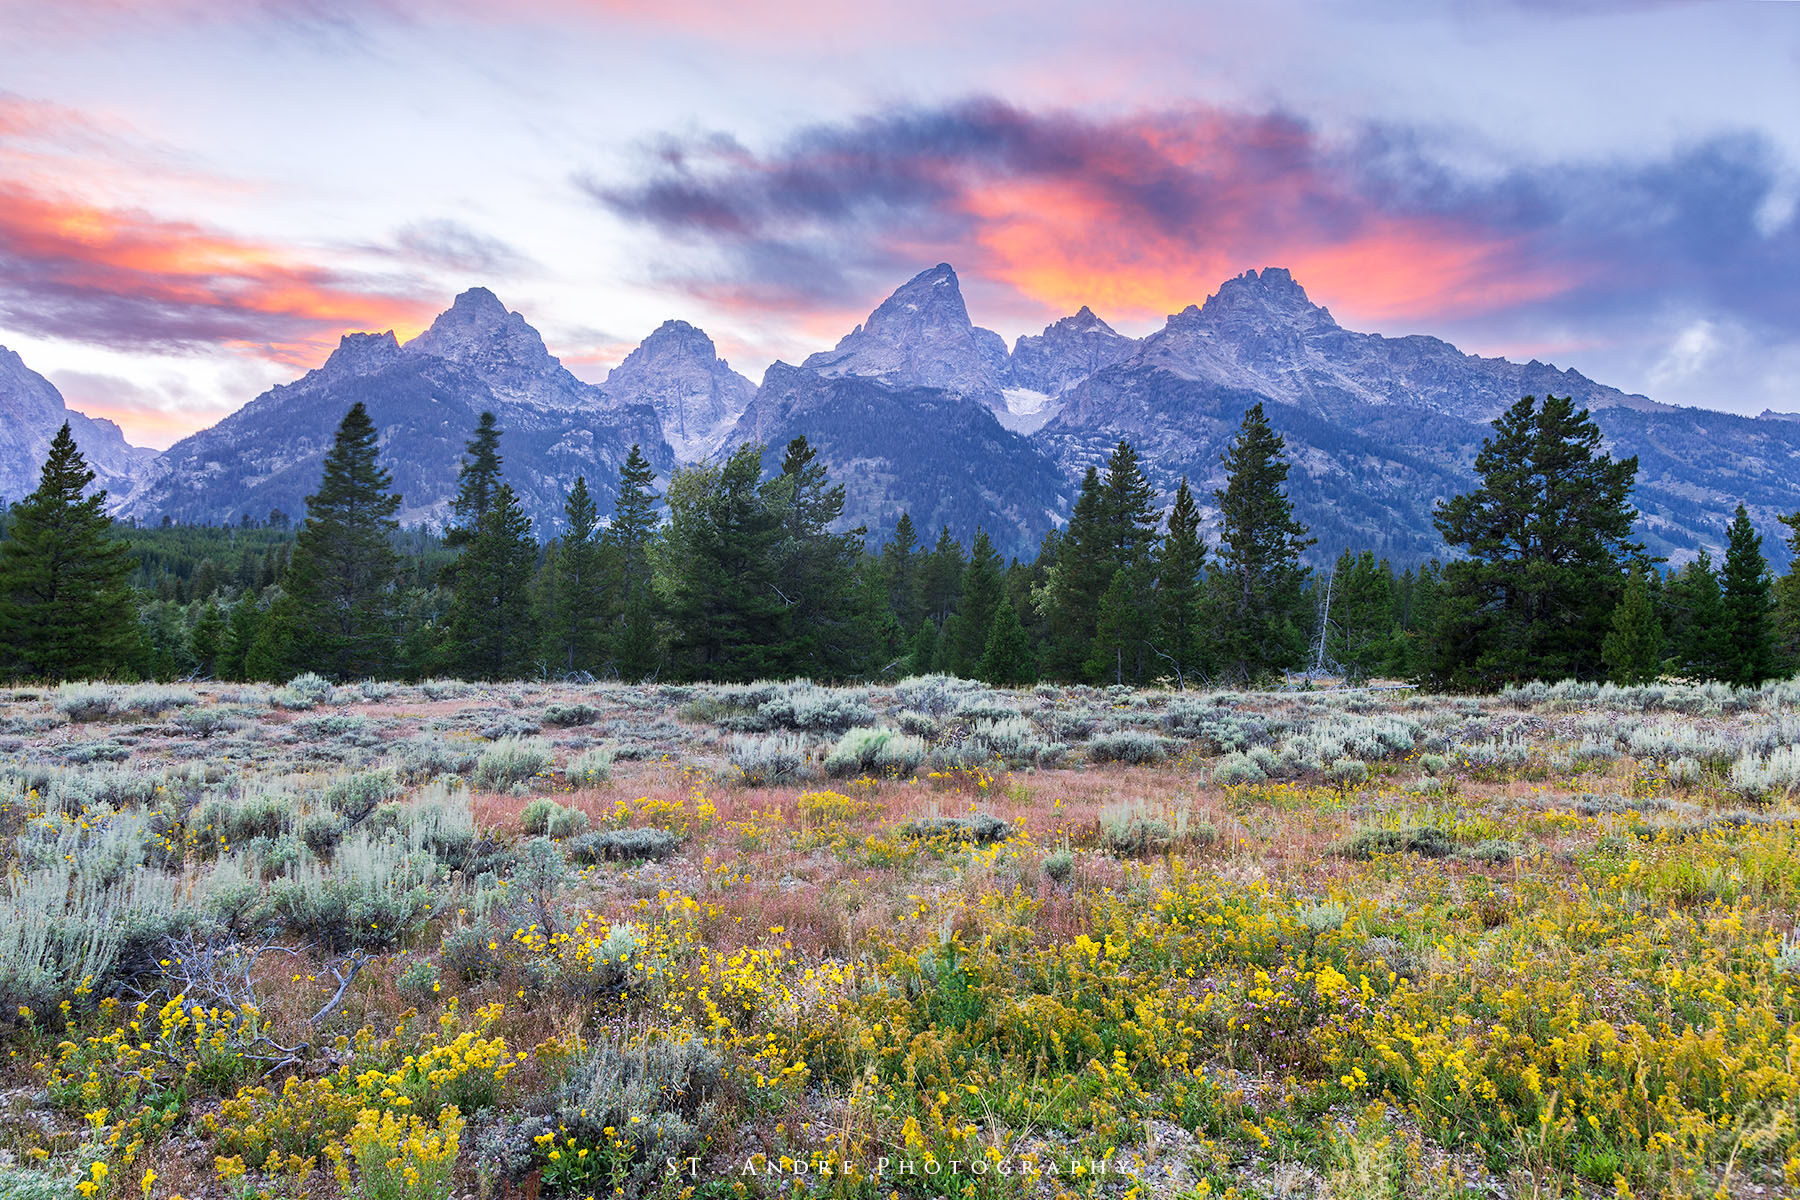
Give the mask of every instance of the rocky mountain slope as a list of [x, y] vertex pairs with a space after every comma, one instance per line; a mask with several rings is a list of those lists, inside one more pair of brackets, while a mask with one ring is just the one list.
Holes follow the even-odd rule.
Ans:
[[67, 407], [61, 392], [45, 378], [28, 367], [17, 353], [0, 345], [0, 503], [12, 503], [37, 489], [49, 444], [66, 421], [86, 461], [96, 476], [96, 486], [115, 494], [130, 486], [131, 478], [157, 456], [154, 450], [128, 445], [120, 428], [111, 421], [93, 418]]
[[801, 367], [827, 378], [850, 376], [873, 378], [894, 387], [918, 386], [953, 392], [1003, 409], [1002, 389], [1007, 384], [1008, 352], [1001, 336], [971, 323], [954, 269], [942, 262], [901, 286], [831, 350], [810, 355]]
[[573, 376], [547, 350], [536, 330], [479, 287], [465, 293], [423, 333], [402, 346], [392, 334], [348, 334], [324, 365], [292, 383], [273, 388], [213, 427], [182, 440], [155, 461], [120, 507], [121, 516], [149, 520], [165, 515], [191, 522], [233, 522], [245, 513], [262, 520], [274, 509], [298, 518], [318, 484], [324, 455], [346, 410], [363, 401], [380, 431], [383, 459], [404, 499], [401, 522], [441, 524], [448, 513], [464, 446], [482, 411], [494, 411], [502, 429], [504, 472], [542, 535], [560, 528], [566, 490], [582, 474], [604, 510], [615, 494], [618, 469], [634, 442], [665, 473], [674, 463], [654, 409], [646, 404], [620, 404]]
[[1137, 340], [1121, 335], [1084, 305], [1077, 313], [1051, 324], [1039, 335], [1018, 337], [1008, 363], [1008, 386], [1004, 392], [1010, 416], [1009, 426], [1025, 432], [1034, 432], [1059, 412], [1063, 395], [1095, 373], [1129, 356], [1139, 346]]
[[221, 521], [275, 509], [298, 515], [341, 412], [359, 398], [370, 406], [407, 505], [404, 520], [438, 522], [447, 510], [463, 442], [483, 408], [500, 416], [508, 474], [543, 530], [557, 528], [564, 491], [580, 472], [606, 504], [630, 444], [642, 443], [659, 472], [750, 441], [764, 442], [772, 465], [789, 438], [804, 433], [848, 492], [847, 525], [865, 525], [877, 543], [905, 510], [925, 533], [944, 523], [965, 539], [981, 526], [1007, 551], [1026, 554], [1065, 517], [1082, 472], [1129, 438], [1167, 493], [1185, 474], [1206, 502], [1222, 480], [1219, 460], [1247, 406], [1261, 401], [1288, 444], [1296, 508], [1319, 539], [1316, 558], [1356, 546], [1411, 563], [1446, 552], [1431, 521], [1435, 503], [1474, 484], [1472, 462], [1492, 418], [1523, 395], [1569, 394], [1592, 409], [1614, 455], [1638, 455], [1641, 532], [1653, 551], [1681, 562], [1703, 547], [1718, 551], [1729, 514], [1741, 498], [1765, 534], [1765, 550], [1778, 566], [1787, 560], [1777, 514], [1800, 510], [1800, 421], [1669, 407], [1543, 363], [1472, 356], [1433, 336], [1384, 337], [1345, 329], [1281, 267], [1243, 273], [1141, 340], [1121, 335], [1086, 307], [1007, 349], [998, 336], [972, 322], [954, 270], [943, 263], [908, 280], [831, 350], [770, 367], [759, 388], [729, 368], [706, 333], [682, 321], [666, 321], [596, 387], [574, 378], [547, 350], [535, 330], [483, 288], [464, 293], [430, 330], [402, 346], [390, 335], [350, 335], [322, 368], [265, 395], [155, 460], [121, 508], [128, 517]]
[[944, 525], [966, 545], [978, 528], [986, 529], [1002, 554], [1031, 555], [1043, 534], [1064, 520], [1074, 493], [1055, 462], [1027, 437], [1004, 428], [990, 408], [966, 396], [939, 388], [890, 384], [875, 378], [828, 375], [779, 363], [770, 367], [754, 400], [728, 438], [729, 445], [762, 442], [766, 470], [778, 470], [785, 446], [794, 436], [805, 435], [837, 481], [846, 485], [845, 525], [867, 527], [871, 545], [879, 545], [891, 532], [903, 510], [928, 541]]
[[1786, 561], [1774, 515], [1800, 509], [1800, 428], [1792, 423], [1661, 405], [1546, 364], [1467, 355], [1440, 339], [1423, 336], [1391, 338], [1345, 330], [1282, 269], [1271, 268], [1230, 279], [1202, 305], [1173, 315], [1128, 356], [1096, 372], [1066, 393], [1060, 412], [1035, 436], [1072, 477], [1100, 458], [1121, 438], [1133, 440], [1165, 488], [1182, 475], [1208, 490], [1223, 483], [1219, 460], [1245, 407], [1260, 400], [1286, 440], [1294, 466], [1290, 487], [1299, 513], [1320, 539], [1319, 556], [1347, 547], [1369, 547], [1407, 561], [1445, 552], [1430, 518], [1436, 502], [1474, 485], [1473, 459], [1493, 417], [1524, 395], [1571, 395], [1592, 410], [1614, 456], [1641, 456], [1636, 502], [1644, 516], [1641, 533], [1654, 552], [1679, 560], [1722, 543], [1725, 523], [1740, 498], [1750, 506], [1772, 559]]
[[692, 462], [708, 456], [742, 415], [756, 391], [756, 385], [720, 359], [708, 334], [684, 321], [670, 320], [661, 325], [605, 377], [604, 390], [616, 404], [647, 404], [657, 412], [665, 436], [679, 461]]

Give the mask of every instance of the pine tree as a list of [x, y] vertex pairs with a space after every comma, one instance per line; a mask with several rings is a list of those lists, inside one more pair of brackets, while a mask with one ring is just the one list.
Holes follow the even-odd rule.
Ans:
[[501, 482], [502, 459], [499, 450], [500, 430], [493, 412], [484, 411], [479, 417], [476, 431], [465, 447], [466, 458], [459, 471], [457, 493], [453, 501], [453, 518], [444, 538], [445, 545], [453, 547], [463, 545], [474, 536], [476, 530], [488, 512]]
[[1349, 678], [1361, 680], [1396, 666], [1401, 652], [1401, 634], [1395, 612], [1392, 567], [1384, 560], [1377, 562], [1372, 550], [1355, 554], [1345, 551], [1336, 562], [1329, 590], [1332, 600], [1324, 639], [1327, 657], [1338, 665]]
[[1202, 671], [1202, 587], [1207, 547], [1200, 533], [1200, 513], [1185, 476], [1178, 487], [1168, 522], [1168, 532], [1159, 547], [1156, 559], [1153, 652], [1161, 670], [1171, 672], [1181, 688]]
[[1092, 638], [1098, 622], [1099, 601], [1110, 581], [1105, 500], [1099, 471], [1091, 466], [1085, 475], [1068, 523], [1044, 584], [1040, 600], [1045, 618], [1048, 639], [1042, 668], [1053, 678], [1074, 680], [1083, 678], [1092, 652]]
[[1408, 588], [1402, 627], [1403, 645], [1399, 653], [1400, 671], [1410, 679], [1425, 680], [1440, 660], [1436, 639], [1444, 625], [1445, 599], [1441, 564], [1435, 559], [1419, 570]]
[[1143, 681], [1149, 641], [1154, 632], [1154, 609], [1152, 599], [1153, 570], [1149, 563], [1140, 563], [1122, 568], [1114, 573], [1099, 603], [1095, 633], [1089, 643], [1090, 654], [1083, 673], [1088, 680], [1137, 684]]
[[1158, 517], [1154, 492], [1143, 470], [1136, 450], [1129, 442], [1121, 440], [1109, 458], [1102, 482], [1101, 522], [1105, 532], [1107, 584], [1111, 573], [1144, 565], [1152, 556], [1157, 538]]
[[593, 673], [599, 670], [606, 656], [606, 615], [608, 604], [602, 581], [602, 550], [598, 537], [598, 511], [582, 475], [578, 477], [565, 502], [566, 528], [548, 560], [544, 612], [545, 656], [555, 671]]
[[903, 511], [896, 524], [894, 533], [882, 551], [881, 561], [889, 590], [890, 606], [903, 628], [913, 628], [924, 614], [919, 577], [921, 555], [915, 527], [909, 514]]
[[254, 678], [247, 671], [247, 659], [256, 640], [258, 624], [261, 616], [260, 596], [245, 595], [233, 605], [224, 635], [216, 670], [217, 678], [237, 682]]
[[938, 650], [939, 632], [937, 624], [929, 617], [922, 617], [909, 646], [909, 672], [916, 677], [932, 673]]
[[94, 480], [66, 422], [52, 441], [37, 489], [12, 507], [5, 540], [0, 546], [0, 669], [14, 677], [61, 679], [108, 676], [130, 671], [144, 648], [130, 578], [135, 565], [124, 543], [112, 537], [112, 523], [104, 509], [106, 493], [82, 494]]
[[937, 623], [940, 629], [957, 607], [965, 561], [961, 547], [951, 535], [948, 526], [943, 526], [933, 549], [925, 558], [920, 571], [920, 598], [926, 614]]
[[1664, 622], [1670, 667], [1683, 677], [1708, 680], [1725, 680], [1731, 672], [1729, 633], [1719, 580], [1708, 554], [1704, 551], [1674, 574], [1664, 590], [1664, 601], [1668, 616]]
[[1313, 542], [1304, 526], [1292, 518], [1292, 505], [1283, 487], [1290, 468], [1283, 455], [1284, 441], [1269, 425], [1260, 402], [1246, 411], [1237, 436], [1222, 459], [1227, 471], [1226, 487], [1215, 491], [1222, 522], [1220, 546], [1209, 592], [1212, 632], [1221, 669], [1233, 678], [1245, 680], [1300, 665], [1306, 659], [1308, 615], [1304, 590], [1306, 570], [1300, 563], [1300, 553]]
[[849, 672], [856, 657], [851, 625], [855, 564], [862, 558], [864, 529], [832, 532], [845, 507], [845, 487], [830, 483], [827, 469], [803, 435], [787, 444], [780, 473], [768, 487], [769, 503], [780, 512], [782, 535], [777, 544], [777, 591], [783, 602], [782, 625], [777, 644], [771, 648], [775, 668], [778, 674], [830, 679]]
[[1023, 687], [1035, 681], [1036, 675], [1031, 642], [1009, 597], [1002, 595], [994, 614], [976, 675], [994, 686]]
[[1624, 685], [1635, 685], [1648, 682], [1656, 678], [1660, 670], [1663, 646], [1663, 631], [1652, 601], [1647, 565], [1640, 563], [1634, 565], [1619, 602], [1612, 616], [1612, 626], [1603, 643], [1602, 656], [1612, 681]]
[[532, 655], [538, 644], [531, 603], [533, 577], [538, 548], [531, 532], [531, 522], [510, 485], [500, 483], [489, 498], [487, 509], [465, 542], [463, 552], [456, 564], [453, 595], [447, 612], [448, 656], [455, 669], [466, 678], [501, 679], [524, 677], [532, 668]]
[[960, 614], [953, 612], [943, 623], [936, 642], [935, 651], [930, 670], [934, 674], [957, 675], [959, 651], [962, 641], [961, 630], [962, 622]]
[[1153, 492], [1132, 444], [1121, 440], [1110, 455], [1104, 473], [1090, 469], [1084, 480], [1055, 564], [1046, 580], [1043, 597], [1050, 637], [1046, 666], [1053, 674], [1066, 678], [1141, 678], [1149, 651], [1147, 615], [1139, 612], [1128, 623], [1127, 646], [1118, 643], [1123, 613], [1115, 608], [1107, 646], [1094, 645], [1103, 617], [1103, 602], [1119, 571], [1133, 570], [1130, 593], [1139, 601], [1147, 601], [1154, 579], [1145, 568], [1154, 554], [1158, 521]]
[[996, 612], [1002, 600], [1003, 586], [1001, 561], [985, 531], [978, 529], [963, 574], [957, 611], [957, 634], [951, 658], [953, 673], [966, 678], [976, 678]]
[[652, 547], [656, 533], [656, 504], [659, 498], [653, 489], [655, 472], [634, 443], [622, 468], [614, 513], [606, 540], [616, 564], [613, 569], [611, 650], [621, 678], [637, 681], [650, 675], [662, 658], [662, 649], [657, 630], [657, 604], [652, 563]]
[[288, 601], [279, 618], [290, 625], [293, 653], [283, 670], [310, 670], [338, 679], [390, 673], [396, 656], [395, 587], [399, 574], [399, 558], [392, 545], [401, 497], [388, 491], [392, 476], [378, 464], [378, 433], [360, 401], [345, 415], [326, 459], [319, 491], [307, 498], [307, 517], [298, 536], [282, 588]]
[[771, 504], [771, 490], [761, 482], [761, 446], [747, 443], [722, 463], [704, 463], [683, 469], [671, 479], [666, 499], [669, 513], [666, 534], [657, 547], [657, 579], [672, 631], [671, 651], [686, 676], [727, 681], [747, 681], [770, 676], [775, 662], [784, 606], [776, 586], [777, 548], [783, 535], [781, 503]]
[[1576, 410], [1570, 398], [1547, 397], [1541, 406], [1528, 395], [1497, 419], [1474, 464], [1482, 485], [1441, 505], [1434, 519], [1449, 545], [1464, 547], [1470, 556], [1445, 568], [1449, 594], [1433, 674], [1439, 684], [1488, 688], [1532, 678], [1594, 678], [1603, 671], [1600, 650], [1623, 585], [1625, 561], [1640, 548], [1629, 540], [1636, 514], [1628, 501], [1638, 465], [1635, 457], [1616, 462], [1600, 452], [1601, 432], [1584, 410]]
[[1721, 581], [1728, 655], [1726, 681], [1740, 685], [1757, 684], [1774, 675], [1774, 645], [1771, 615], [1774, 607], [1767, 563], [1761, 551], [1761, 538], [1750, 520], [1745, 506], [1740, 502], [1728, 530], [1728, 540]]
[[891, 608], [888, 574], [881, 559], [865, 554], [855, 567], [850, 597], [850, 614], [846, 629], [846, 673], [858, 677], [892, 677], [896, 671], [904, 671], [910, 657], [906, 635]]
[[1775, 611], [1772, 621], [1776, 643], [1776, 665], [1779, 672], [1790, 673], [1800, 668], [1800, 512], [1778, 516], [1778, 520], [1788, 528], [1786, 541], [1790, 556], [1789, 570], [1775, 582]]
[[189, 636], [190, 647], [195, 669], [203, 678], [219, 678], [220, 657], [224, 646], [227, 620], [215, 600], [209, 598], [201, 607]]

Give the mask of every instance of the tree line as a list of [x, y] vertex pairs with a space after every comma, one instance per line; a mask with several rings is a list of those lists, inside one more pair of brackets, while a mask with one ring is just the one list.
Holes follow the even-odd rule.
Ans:
[[0, 545], [0, 672], [16, 680], [120, 676], [283, 680], [308, 670], [336, 678], [551, 677], [740, 681], [759, 678], [886, 679], [938, 671], [1015, 687], [1040, 680], [1190, 687], [1249, 684], [1302, 674], [1406, 678], [1453, 690], [1485, 690], [1533, 678], [1609, 679], [1628, 684], [1665, 676], [1751, 683], [1800, 669], [1800, 513], [1783, 517], [1796, 566], [1775, 579], [1744, 506], [1737, 506], [1720, 565], [1704, 554], [1672, 571], [1633, 540], [1635, 459], [1613, 460], [1587, 412], [1554, 396], [1524, 398], [1497, 419], [1474, 464], [1479, 486], [1438, 505], [1435, 523], [1456, 557], [1399, 571], [1370, 552], [1346, 551], [1326, 570], [1302, 562], [1313, 540], [1287, 500], [1284, 442], [1255, 404], [1225, 451], [1209, 541], [1200, 498], [1184, 478], [1165, 501], [1128, 441], [1087, 472], [1068, 518], [1028, 560], [1005, 561], [983, 531], [966, 548], [942, 528], [930, 542], [904, 513], [886, 544], [870, 550], [864, 529], [842, 529], [845, 494], [803, 436], [790, 443], [772, 473], [756, 444], [659, 479], [635, 446], [621, 469], [615, 505], [602, 515], [583, 476], [568, 491], [561, 534], [542, 544], [504, 474], [500, 428], [485, 413], [468, 441], [449, 518], [441, 532], [398, 527], [400, 500], [379, 460], [378, 432], [361, 403], [344, 417], [301, 526], [116, 528], [66, 426], [52, 445], [37, 492], [12, 507]]

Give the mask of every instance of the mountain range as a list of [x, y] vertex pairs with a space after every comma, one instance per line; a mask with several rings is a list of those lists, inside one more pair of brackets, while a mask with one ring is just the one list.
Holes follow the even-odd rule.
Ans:
[[1433, 336], [1388, 337], [1346, 330], [1281, 267], [1245, 271], [1144, 338], [1125, 337], [1086, 307], [1013, 344], [972, 322], [954, 269], [942, 263], [907, 281], [831, 349], [767, 368], [760, 386], [729, 367], [705, 332], [683, 321], [665, 321], [597, 385], [580, 381], [549, 352], [537, 331], [484, 287], [463, 292], [426, 332], [402, 344], [391, 334], [348, 334], [323, 365], [158, 455], [126, 445], [116, 426], [70, 413], [50, 383], [0, 351], [0, 494], [28, 491], [53, 428], [67, 418], [123, 518], [207, 522], [301, 512], [341, 414], [358, 399], [370, 408], [409, 523], [443, 522], [465, 440], [482, 410], [499, 417], [507, 476], [542, 532], [557, 530], [565, 491], [582, 474], [605, 510], [629, 446], [639, 444], [660, 474], [750, 442], [762, 443], [771, 470], [789, 439], [804, 433], [847, 492], [845, 525], [863, 525], [878, 543], [905, 510], [925, 532], [944, 525], [965, 542], [981, 526], [1006, 553], [1027, 554], [1066, 517], [1082, 474], [1128, 438], [1165, 494], [1185, 475], [1205, 507], [1222, 481], [1220, 458], [1248, 405], [1260, 402], [1287, 443], [1295, 510], [1318, 538], [1317, 556], [1366, 547], [1405, 563], [1445, 552], [1430, 518], [1435, 503], [1473, 485], [1473, 459], [1494, 418], [1522, 395], [1568, 394], [1591, 410], [1613, 455], [1637, 455], [1640, 535], [1653, 552], [1678, 561], [1720, 546], [1731, 509], [1745, 501], [1776, 564], [1787, 561], [1776, 514], [1800, 510], [1800, 422], [1783, 413], [1751, 417], [1663, 405], [1546, 364], [1472, 356]]

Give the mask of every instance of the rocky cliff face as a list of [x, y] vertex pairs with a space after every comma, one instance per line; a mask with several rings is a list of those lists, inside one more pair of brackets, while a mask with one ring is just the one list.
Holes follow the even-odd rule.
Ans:
[[770, 367], [754, 400], [727, 440], [732, 447], [754, 441], [765, 445], [765, 469], [777, 471], [786, 445], [794, 436], [805, 435], [835, 480], [846, 485], [845, 528], [866, 527], [872, 545], [885, 540], [902, 512], [908, 512], [924, 537], [945, 525], [966, 544], [979, 527], [986, 530], [1002, 554], [1031, 555], [1045, 532], [1063, 521], [1074, 494], [1055, 462], [1027, 438], [1004, 428], [991, 410], [976, 400], [943, 389], [891, 385], [875, 378], [828, 375], [779, 363]]
[[29, 368], [17, 353], [0, 346], [0, 502], [11, 503], [36, 490], [50, 443], [66, 421], [89, 467], [96, 473], [96, 486], [116, 495], [130, 487], [133, 480], [157, 456], [154, 450], [129, 445], [115, 422], [93, 418], [68, 408], [60, 392], [46, 378]]
[[939, 264], [908, 281], [872, 312], [868, 320], [839, 341], [833, 350], [810, 355], [801, 366], [827, 378], [854, 376], [876, 379], [891, 386], [937, 388], [973, 398], [995, 407], [1004, 407], [1001, 392], [1006, 384], [1008, 357], [1003, 338], [971, 323], [955, 271], [947, 264]]
[[647, 405], [657, 412], [664, 434], [679, 461], [694, 462], [710, 454], [745, 411], [757, 387], [718, 356], [713, 342], [703, 331], [683, 321], [670, 320], [660, 326], [607, 375], [603, 388], [613, 403]]
[[1096, 372], [1129, 356], [1139, 346], [1137, 340], [1121, 335], [1084, 305], [1078, 312], [1046, 327], [1040, 335], [1018, 337], [1010, 358], [1008, 375], [1010, 386], [1039, 392], [1056, 399]]

